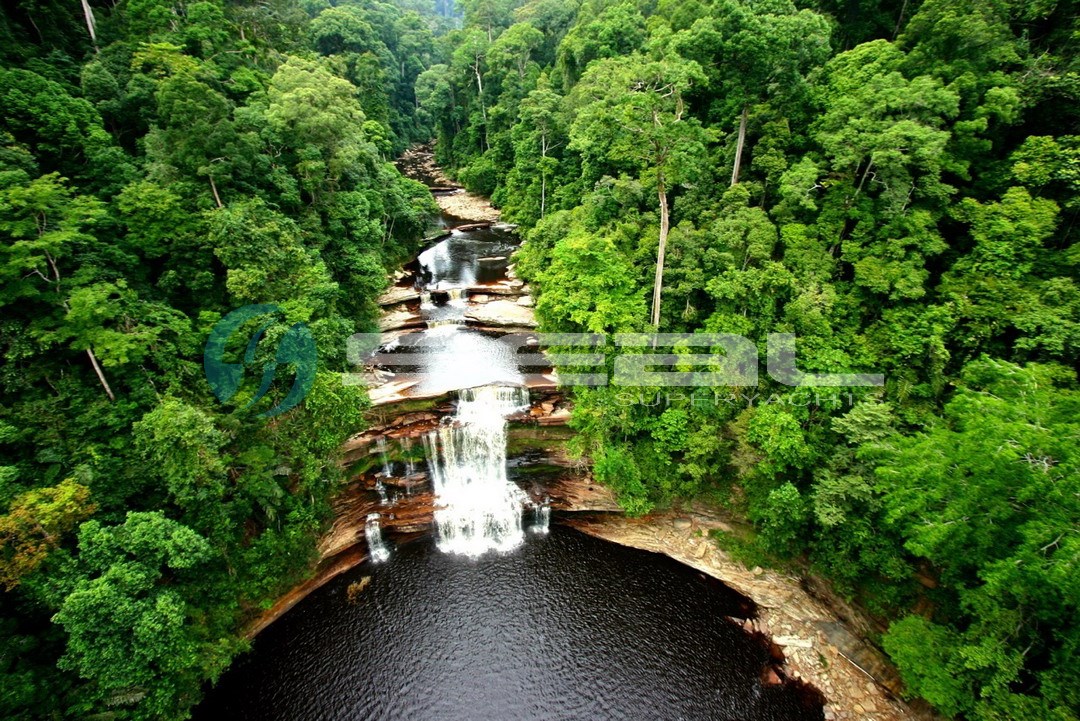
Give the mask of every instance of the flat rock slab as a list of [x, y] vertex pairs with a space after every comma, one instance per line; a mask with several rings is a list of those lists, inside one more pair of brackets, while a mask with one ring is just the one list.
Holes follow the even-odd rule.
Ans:
[[470, 298], [475, 294], [513, 296], [522, 296], [530, 293], [530, 289], [519, 280], [504, 280], [491, 283], [474, 285], [466, 287], [466, 293]]
[[500, 327], [508, 326], [534, 328], [537, 326], [534, 313], [531, 308], [519, 305], [515, 302], [507, 300], [494, 300], [480, 306], [467, 309], [464, 315], [467, 319], [487, 326]]
[[491, 206], [488, 200], [480, 196], [465, 192], [457, 192], [446, 194], [439, 194], [434, 196], [437, 203], [445, 214], [462, 221], [476, 223], [491, 223], [499, 220], [500, 212]]
[[377, 302], [381, 306], [386, 306], [395, 305], [406, 302], [419, 300], [421, 296], [418, 290], [412, 287], [395, 286], [388, 290], [379, 297]]
[[379, 331], [387, 331], [418, 327], [425, 327], [426, 323], [419, 313], [411, 310], [401, 310], [390, 312], [379, 318]]
[[463, 232], [467, 232], [487, 229], [491, 228], [492, 224], [491, 222], [479, 222], [477, 223], [471, 223], [460, 225], [453, 227], [453, 231]]

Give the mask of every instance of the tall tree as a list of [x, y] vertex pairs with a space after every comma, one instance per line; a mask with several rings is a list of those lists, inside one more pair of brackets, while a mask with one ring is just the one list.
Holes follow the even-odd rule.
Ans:
[[656, 267], [653, 286], [651, 320], [654, 327], [659, 327], [665, 253], [670, 226], [669, 187], [690, 175], [704, 153], [704, 133], [698, 121], [688, 115], [684, 95], [695, 83], [704, 82], [704, 77], [697, 63], [675, 57], [662, 60], [651, 60], [636, 54], [627, 58], [603, 60], [592, 64], [574, 91], [572, 100], [580, 109], [570, 128], [571, 148], [582, 155], [586, 174], [604, 169], [630, 168], [655, 185], [660, 215]]

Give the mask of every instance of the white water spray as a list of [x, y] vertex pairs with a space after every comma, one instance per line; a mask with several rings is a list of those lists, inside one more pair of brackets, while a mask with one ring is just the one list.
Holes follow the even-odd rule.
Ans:
[[533, 511], [533, 523], [529, 530], [538, 535], [545, 535], [549, 532], [551, 512], [550, 505], [544, 504], [534, 506]]
[[371, 559], [375, 563], [380, 563], [388, 560], [390, 556], [390, 552], [382, 537], [381, 529], [379, 521], [380, 517], [378, 513], [372, 513], [367, 516], [365, 524], [365, 535]]
[[519, 386], [490, 385], [460, 390], [458, 406], [452, 423], [442, 427], [425, 438], [437, 507], [435, 517], [438, 547], [445, 552], [477, 557], [489, 551], [508, 552], [524, 542], [522, 511], [528, 497], [508, 479], [506, 467], [506, 416], [529, 406], [528, 390]]
[[375, 489], [379, 495], [381, 504], [386, 506], [390, 502], [383, 479], [392, 477], [392, 470], [389, 457], [388, 446], [386, 440], [383, 436], [379, 436], [376, 441], [376, 445], [382, 465], [382, 474], [376, 476]]

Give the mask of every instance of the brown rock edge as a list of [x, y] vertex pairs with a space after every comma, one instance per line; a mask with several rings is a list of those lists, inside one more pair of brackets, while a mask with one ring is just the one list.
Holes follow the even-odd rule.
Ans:
[[341, 574], [355, 567], [367, 559], [366, 548], [354, 547], [330, 559], [318, 567], [312, 578], [296, 586], [280, 598], [268, 609], [246, 627], [243, 634], [245, 639], [250, 641], [259, 633], [286, 613], [307, 596]]
[[826, 696], [825, 717], [828, 721], [896, 721], [904, 719], [935, 719], [933, 714], [905, 703], [897, 697], [901, 687], [895, 671], [882, 655], [850, 631], [827, 606], [804, 590], [798, 577], [758, 568], [751, 570], [728, 556], [709, 536], [709, 531], [727, 526], [719, 517], [697, 509], [688, 520], [685, 513], [663, 512], [636, 519], [614, 514], [576, 515], [559, 521], [596, 538], [666, 555], [721, 582], [749, 598], [759, 607], [756, 619], [745, 622], [745, 629], [762, 633], [771, 640], [783, 659], [780, 667], [767, 668], [765, 682], [779, 683], [785, 676], [810, 684]]

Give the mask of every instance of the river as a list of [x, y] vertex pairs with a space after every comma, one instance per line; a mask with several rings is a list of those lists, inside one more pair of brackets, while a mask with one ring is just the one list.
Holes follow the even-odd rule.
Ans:
[[790, 721], [823, 719], [820, 698], [797, 684], [769, 684], [769, 647], [734, 620], [752, 613], [752, 604], [732, 590], [664, 556], [615, 545], [548, 522], [550, 512], [523, 492], [507, 474], [506, 417], [528, 406], [529, 392], [511, 354], [501, 351], [490, 333], [469, 320], [470, 295], [485, 296], [484, 285], [505, 282], [509, 255], [516, 240], [504, 230], [482, 228], [455, 232], [422, 252], [400, 289], [418, 295], [399, 313], [408, 326], [414, 313], [423, 325], [409, 336], [390, 335], [384, 352], [423, 347], [425, 371], [415, 385], [400, 384], [401, 372], [391, 377], [404, 394], [457, 391], [456, 411], [426, 436], [428, 477], [435, 497], [434, 532], [410, 539], [383, 539], [379, 519], [394, 512], [394, 500], [382, 482], [397, 472], [388, 464], [378, 487], [385, 502], [364, 526], [371, 559], [315, 591], [256, 638], [252, 652], [236, 662], [197, 710], [195, 719], [499, 719], [710, 719]]

